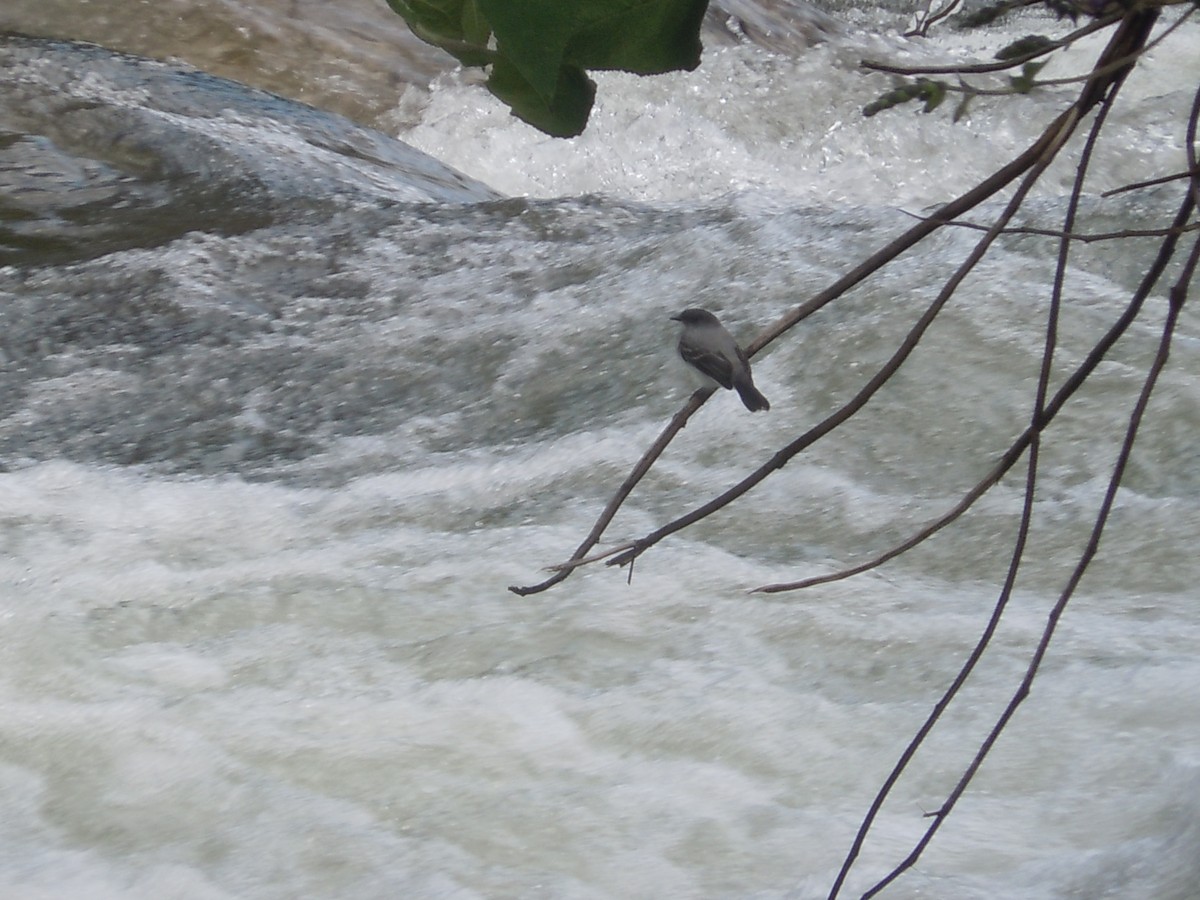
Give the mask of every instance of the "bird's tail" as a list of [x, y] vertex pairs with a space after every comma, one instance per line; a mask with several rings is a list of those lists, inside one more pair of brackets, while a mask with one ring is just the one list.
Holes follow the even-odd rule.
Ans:
[[770, 409], [770, 404], [766, 397], [754, 386], [752, 382], [746, 382], [744, 383], [737, 383], [735, 386], [742, 401], [746, 408], [752, 412]]

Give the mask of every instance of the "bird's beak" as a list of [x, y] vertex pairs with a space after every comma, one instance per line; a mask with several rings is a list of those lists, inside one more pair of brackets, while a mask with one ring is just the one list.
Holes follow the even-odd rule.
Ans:
[[677, 321], [682, 321], [682, 319], [681, 315], [674, 315], [668, 318], [672, 319], [670, 320]]

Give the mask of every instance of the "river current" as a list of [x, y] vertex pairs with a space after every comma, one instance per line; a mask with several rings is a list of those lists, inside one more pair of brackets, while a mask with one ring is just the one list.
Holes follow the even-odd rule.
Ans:
[[[896, 561], [853, 578], [777, 595], [747, 589], [832, 572], [885, 551], [956, 504], [1028, 424], [1042, 355], [1057, 242], [1034, 234], [1003, 237], [942, 311], [910, 359], [860, 413], [729, 508], [655, 546], [628, 570], [589, 565], [547, 592], [515, 596], [572, 554], [627, 473], [692, 390], [674, 355], [678, 310], [714, 309], [743, 343], [1028, 145], [1078, 89], [1066, 84], [1018, 97], [978, 98], [965, 118], [906, 107], [863, 119], [860, 110], [892, 84], [857, 61], [986, 58], [1016, 36], [1068, 27], [1039, 12], [977, 32], [902, 38], [903, 9], [841, 7], [789, 19], [795, 29], [739, 41], [713, 24], [699, 70], [649, 79], [603, 72], [591, 127], [577, 140], [548, 139], [512, 117], [470, 76], [407, 36], [384, 4], [189, 6], [78, 5], [14, 2], [0, 26], [52, 39], [0, 36], [0, 791], [0, 897], [37, 898], [824, 898], [872, 798], [983, 632], [1003, 582], [1023, 501], [1024, 461], [952, 526]], [[1200, 894], [1200, 450], [1200, 319], [1186, 306], [1097, 553], [1065, 611], [1033, 688], [917, 866], [884, 891], [885, 898], [1194, 898]], [[885, 803], [843, 893], [857, 897], [908, 854], [1011, 696], [1090, 535], [1138, 392], [1158, 348], [1174, 268], [1044, 437], [1026, 559], [989, 651]], [[981, 233], [946, 228], [756, 355], [754, 375], [773, 408], [753, 415], [723, 391], [693, 417], [609, 526], [600, 549], [643, 535], [724, 490], [853, 397], [890, 356]], [[1184, 168], [1183, 126], [1200, 73], [1200, 30], [1188, 22], [1130, 77], [1084, 191], [1079, 231], [1163, 228], [1179, 203], [1178, 183], [1104, 196], [1106, 190]], [[1148, 237], [1073, 248], [1051, 387], [1065, 380], [1126, 306], [1158, 243]], [[1065, 210], [1075, 165], [1063, 160], [1033, 189], [1018, 224], [1055, 228]], [[1103, 42], [1088, 42], [1051, 63], [1047, 78], [1085, 69]], [[968, 216], [986, 224], [1003, 197]]]

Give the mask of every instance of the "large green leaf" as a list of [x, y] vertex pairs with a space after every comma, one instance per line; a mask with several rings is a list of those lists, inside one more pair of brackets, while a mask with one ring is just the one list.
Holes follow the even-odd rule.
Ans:
[[475, 0], [387, 0], [390, 7], [405, 19], [411, 30], [420, 38], [449, 52], [465, 65], [482, 67], [490, 63], [495, 55], [487, 47], [491, 32], [490, 27], [481, 14]]
[[700, 57], [699, 29], [708, 0], [388, 0], [390, 7], [406, 19], [415, 35], [446, 50], [467, 66], [492, 66], [488, 88], [511, 107], [514, 114], [555, 136], [572, 136], [584, 130], [596, 90], [585, 71], [591, 69], [617, 69], [646, 75], [697, 67]]
[[620, 4], [609, 0], [592, 0], [593, 14], [587, 22], [580, 21], [580, 26], [567, 47], [566, 58], [588, 69], [615, 69], [646, 75], [678, 70], [691, 70], [699, 66], [702, 47], [699, 38], [699, 31], [707, 6], [707, 0], [629, 0]]
[[492, 93], [509, 106], [513, 113], [546, 133], [559, 137], [570, 137], [579, 134], [586, 124], [595, 96], [595, 85], [582, 69], [572, 66], [563, 66], [559, 68], [560, 80], [549, 97], [537, 90], [526, 80], [521, 72], [505, 58], [500, 58], [494, 64], [487, 84]]

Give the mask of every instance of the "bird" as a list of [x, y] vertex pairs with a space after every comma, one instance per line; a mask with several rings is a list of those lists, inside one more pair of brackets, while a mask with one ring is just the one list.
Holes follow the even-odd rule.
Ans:
[[714, 314], [704, 309], [688, 308], [670, 318], [683, 324], [677, 347], [682, 360], [698, 371], [709, 380], [726, 389], [736, 390], [746, 408], [752, 412], [771, 409], [769, 401], [754, 385], [749, 362], [744, 352]]

